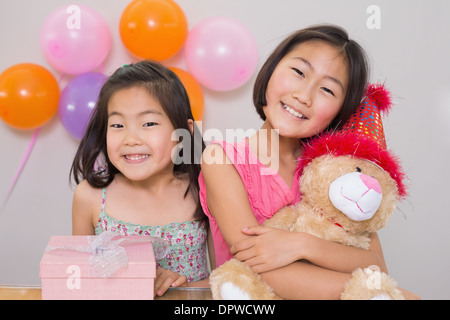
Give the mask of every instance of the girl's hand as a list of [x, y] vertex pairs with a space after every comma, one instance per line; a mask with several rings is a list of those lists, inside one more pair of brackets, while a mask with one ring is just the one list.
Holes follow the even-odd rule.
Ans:
[[170, 287], [187, 286], [187, 280], [186, 276], [182, 276], [177, 273], [170, 270], [163, 269], [159, 267], [156, 271], [156, 276], [154, 288], [155, 295], [162, 296], [167, 290]]
[[246, 263], [256, 273], [261, 273], [276, 269], [290, 264], [301, 259], [298, 250], [293, 250], [293, 245], [298, 244], [302, 233], [294, 233], [284, 230], [261, 226], [253, 226], [242, 230], [243, 233], [251, 237], [240, 241], [236, 243], [230, 248], [230, 252], [239, 260]]

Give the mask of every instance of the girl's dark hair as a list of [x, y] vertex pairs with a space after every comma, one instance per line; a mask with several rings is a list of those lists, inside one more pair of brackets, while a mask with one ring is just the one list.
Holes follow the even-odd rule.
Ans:
[[337, 129], [345, 123], [356, 110], [364, 96], [368, 80], [368, 66], [367, 57], [362, 47], [354, 41], [349, 39], [347, 32], [343, 29], [337, 26], [329, 25], [317, 25], [295, 32], [282, 42], [278, 46], [267, 60], [261, 69], [256, 79], [253, 94], [253, 101], [257, 112], [263, 120], [267, 119], [262, 108], [267, 105], [266, 96], [266, 92], [269, 80], [274, 70], [282, 58], [288, 54], [300, 44], [311, 41], [323, 41], [341, 50], [341, 54], [347, 59], [348, 65], [348, 88], [345, 100], [339, 113], [329, 126], [327, 130], [333, 130]]
[[[189, 176], [189, 186], [185, 194], [192, 193], [197, 202], [197, 208], [194, 219], [204, 219], [205, 217], [199, 201], [199, 186], [198, 179], [200, 171], [201, 156], [205, 146], [198, 127], [194, 124], [194, 133], [191, 133], [188, 121], [190, 119], [194, 120], [187, 93], [183, 85], [175, 73], [156, 62], [145, 60], [133, 64], [125, 65], [114, 72], [103, 86], [85, 133], [80, 143], [71, 168], [70, 175], [78, 185], [84, 178], [93, 188], [105, 188], [114, 180], [115, 175], [119, 172], [110, 161], [107, 152], [106, 138], [108, 123], [108, 104], [112, 95], [119, 90], [137, 86], [147, 89], [150, 95], [158, 100], [171, 122], [174, 128], [189, 132], [191, 139], [181, 139], [182, 148], [178, 156], [181, 157], [184, 151], [191, 150], [186, 154], [190, 155], [190, 162], [184, 161], [176, 161], [174, 167], [174, 176], [186, 172]], [[102, 172], [95, 169], [99, 157], [104, 157], [107, 169]]]

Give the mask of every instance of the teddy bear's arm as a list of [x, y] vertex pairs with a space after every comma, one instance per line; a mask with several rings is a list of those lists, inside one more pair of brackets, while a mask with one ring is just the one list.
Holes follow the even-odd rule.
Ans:
[[290, 207], [285, 207], [279, 210], [272, 218], [265, 220], [263, 224], [264, 226], [276, 228], [286, 230], [290, 230], [296, 221], [298, 217], [298, 213], [295, 207], [293, 206], [288, 206]]
[[329, 223], [321, 224], [316, 220], [311, 221], [303, 217], [298, 219], [297, 223], [294, 229], [298, 232], [306, 232], [322, 239], [339, 243], [344, 245], [349, 246], [360, 248], [367, 250], [370, 248], [370, 239], [368, 233], [358, 235], [354, 235], [350, 234], [344, 230], [342, 228]]
[[317, 212], [312, 208], [300, 202], [297, 206], [298, 218], [292, 227], [292, 231], [299, 232], [306, 232], [322, 239], [337, 242], [349, 246], [361, 248], [367, 250], [370, 248], [370, 242], [369, 233], [365, 232], [360, 234], [354, 234], [347, 231], [337, 224], [330, 220], [324, 215]]

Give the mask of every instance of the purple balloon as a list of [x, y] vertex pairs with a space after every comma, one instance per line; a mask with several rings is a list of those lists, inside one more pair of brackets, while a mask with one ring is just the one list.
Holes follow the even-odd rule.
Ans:
[[104, 74], [93, 72], [88, 72], [80, 75], [72, 79], [61, 93], [58, 110], [61, 121], [66, 130], [77, 140], [81, 140], [91, 116], [91, 114], [97, 102], [100, 90], [107, 78]]

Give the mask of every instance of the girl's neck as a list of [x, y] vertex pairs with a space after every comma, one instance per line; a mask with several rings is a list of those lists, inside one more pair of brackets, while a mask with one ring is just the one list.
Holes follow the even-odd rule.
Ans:
[[115, 179], [118, 183], [127, 185], [130, 188], [136, 191], [143, 191], [157, 194], [158, 193], [164, 193], [167, 188], [175, 183], [179, 180], [174, 175], [171, 171], [167, 173], [161, 173], [153, 176], [145, 180], [141, 181], [134, 181], [129, 179], [120, 173], [115, 175]]
[[300, 155], [301, 150], [301, 146], [300, 139], [280, 136], [277, 131], [270, 126], [266, 120], [256, 134], [257, 139], [259, 148], [267, 147], [267, 154], [271, 156], [277, 156], [271, 153], [275, 152], [279, 155], [279, 159], [293, 159], [297, 159]]
[[293, 182], [298, 157], [301, 155], [301, 146], [300, 139], [284, 137], [279, 135], [277, 130], [273, 130], [267, 122], [265, 122], [257, 133], [248, 138], [248, 142], [251, 149], [262, 164], [278, 173], [290, 188]]
[[172, 175], [139, 182], [129, 180], [121, 174], [117, 174], [113, 182], [108, 188], [106, 210], [110, 216], [118, 220], [125, 221], [129, 223], [147, 226], [164, 225], [176, 222], [190, 221], [193, 220], [196, 208], [196, 203], [191, 193], [185, 196], [186, 191], [190, 181], [181, 176], [179, 178]]

